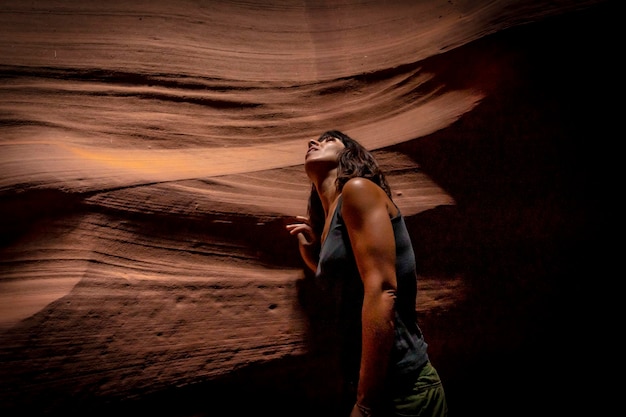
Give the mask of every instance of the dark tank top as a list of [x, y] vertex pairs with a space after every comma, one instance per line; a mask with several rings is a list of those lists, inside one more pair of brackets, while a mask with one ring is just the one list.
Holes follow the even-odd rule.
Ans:
[[[330, 321], [337, 326], [337, 335], [344, 377], [350, 385], [356, 386], [359, 372], [361, 347], [361, 311], [363, 296], [363, 286], [352, 250], [347, 230], [341, 213], [342, 196], [340, 196], [326, 237], [322, 245], [316, 276], [316, 281], [328, 296], [325, 302], [330, 302], [334, 318]], [[391, 219], [396, 242], [396, 269], [397, 291], [395, 305], [395, 337], [389, 367], [388, 377], [395, 382], [406, 380], [428, 361], [427, 344], [417, 323], [416, 312], [417, 279], [415, 258], [411, 241], [403, 216], [398, 209], [397, 215]]]

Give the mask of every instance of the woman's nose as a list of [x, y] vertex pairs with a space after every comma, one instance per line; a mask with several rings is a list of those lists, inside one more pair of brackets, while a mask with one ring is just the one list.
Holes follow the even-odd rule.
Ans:
[[318, 144], [318, 141], [314, 140], [310, 140], [308, 144], [309, 149], [310, 147], [315, 145]]

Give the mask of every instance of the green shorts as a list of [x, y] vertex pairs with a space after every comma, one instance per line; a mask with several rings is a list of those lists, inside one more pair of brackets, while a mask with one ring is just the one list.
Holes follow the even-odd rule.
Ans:
[[396, 394], [392, 399], [392, 409], [389, 413], [390, 417], [446, 417], [448, 413], [448, 409], [443, 386], [439, 376], [436, 370], [429, 361], [420, 370], [417, 376], [416, 380], [411, 389], [400, 394]]

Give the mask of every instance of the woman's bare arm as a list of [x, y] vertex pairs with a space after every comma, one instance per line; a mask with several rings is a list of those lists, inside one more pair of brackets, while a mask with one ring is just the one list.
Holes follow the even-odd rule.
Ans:
[[[342, 214], [346, 224], [359, 272], [363, 283], [364, 293], [362, 312], [362, 351], [357, 399], [359, 406], [376, 409], [379, 401], [386, 375], [394, 334], [394, 308], [396, 293], [395, 252], [395, 240], [390, 217], [390, 208], [391, 202], [383, 190], [372, 182], [363, 178], [353, 178], [346, 183], [342, 191], [343, 199]], [[355, 407], [352, 415], [362, 415]]]

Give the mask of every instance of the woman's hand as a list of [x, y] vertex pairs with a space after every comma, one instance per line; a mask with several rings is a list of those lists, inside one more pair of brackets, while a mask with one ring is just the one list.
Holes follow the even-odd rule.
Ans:
[[296, 220], [299, 220], [299, 222], [289, 224], [285, 227], [291, 235], [296, 235], [298, 239], [299, 244], [303, 246], [311, 246], [317, 243], [317, 238], [310, 224], [309, 217], [305, 216], [296, 216]]
[[317, 269], [317, 262], [319, 255], [319, 239], [311, 226], [309, 217], [305, 216], [296, 216], [297, 222], [286, 225], [286, 228], [291, 235], [297, 236], [301, 256], [309, 268], [314, 271]]

